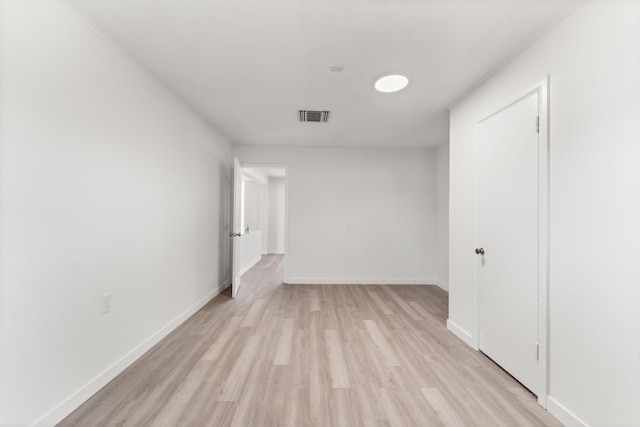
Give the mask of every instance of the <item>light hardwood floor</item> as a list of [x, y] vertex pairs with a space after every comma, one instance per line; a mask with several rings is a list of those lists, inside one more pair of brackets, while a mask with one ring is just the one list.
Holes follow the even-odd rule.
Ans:
[[282, 285], [282, 256], [267, 256], [245, 275], [237, 299], [231, 299], [228, 290], [217, 297], [65, 419], [59, 426], [486, 426], [557, 426], [561, 424], [537, 404], [534, 396], [482, 354], [472, 350], [446, 330], [447, 293], [433, 286]]

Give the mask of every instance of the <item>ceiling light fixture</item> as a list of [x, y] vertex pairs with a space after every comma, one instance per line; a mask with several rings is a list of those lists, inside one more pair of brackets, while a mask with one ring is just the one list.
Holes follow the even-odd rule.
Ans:
[[380, 92], [389, 93], [399, 91], [403, 89], [407, 86], [408, 82], [408, 78], [402, 75], [388, 75], [380, 78], [375, 82], [374, 88]]

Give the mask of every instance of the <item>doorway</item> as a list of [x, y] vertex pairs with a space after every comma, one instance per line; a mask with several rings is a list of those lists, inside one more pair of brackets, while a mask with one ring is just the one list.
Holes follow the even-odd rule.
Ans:
[[548, 157], [547, 114], [548, 85], [545, 81], [511, 103], [480, 121], [477, 128], [477, 168], [476, 215], [477, 221], [476, 272], [478, 348], [534, 393], [542, 406], [546, 406], [548, 247]]
[[236, 296], [242, 280], [242, 275], [248, 271], [261, 260], [264, 255], [278, 254], [283, 255], [285, 283], [287, 275], [287, 209], [288, 167], [284, 165], [242, 164], [238, 160], [234, 173], [238, 178], [234, 180], [234, 194], [237, 200], [234, 204], [234, 232], [230, 234], [234, 238], [232, 296]]

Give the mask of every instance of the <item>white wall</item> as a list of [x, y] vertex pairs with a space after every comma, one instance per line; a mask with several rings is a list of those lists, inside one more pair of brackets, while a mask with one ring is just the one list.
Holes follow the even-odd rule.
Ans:
[[475, 340], [474, 277], [474, 130], [477, 120], [520, 95], [551, 74], [550, 132], [550, 216], [550, 389], [549, 410], [570, 425], [582, 423], [594, 426], [640, 426], [640, 62], [640, 1], [590, 1], [451, 110], [450, 321], [459, 334]]
[[240, 253], [239, 274], [242, 275], [261, 260], [261, 253], [263, 236], [261, 231], [254, 231], [242, 235], [241, 240]]
[[436, 191], [435, 199], [436, 209], [436, 278], [438, 285], [445, 289], [448, 289], [449, 277], [449, 144], [447, 143], [436, 147], [435, 159]]
[[271, 228], [269, 216], [271, 207], [270, 206], [270, 187], [269, 180], [267, 177], [267, 185], [262, 187], [261, 198], [262, 213], [261, 217], [262, 229], [262, 239], [261, 254], [269, 254], [269, 242], [272, 237], [270, 236]]
[[[244, 199], [242, 204], [243, 210], [243, 228], [240, 249], [240, 264], [239, 262], [240, 276], [261, 260], [263, 236], [261, 230], [261, 226], [263, 211], [267, 208], [262, 206], [262, 190], [263, 186], [258, 183], [251, 180], [246, 180], [243, 182], [244, 188], [243, 195]], [[247, 225], [249, 228], [249, 232], [245, 233]]]
[[243, 163], [276, 164], [289, 164], [288, 213], [288, 266], [290, 283], [435, 283], [435, 154], [433, 149], [356, 149], [235, 146], [234, 153]]
[[273, 254], [280, 254], [284, 253], [285, 219], [285, 178], [277, 177], [269, 177], [269, 185], [268, 224], [269, 228], [268, 241], [268, 253]]
[[[0, 25], [0, 299], [0, 426], [46, 425], [57, 422], [228, 283], [229, 189], [231, 150], [227, 141], [64, 7], [55, 1], [18, 0], [1, 2]], [[99, 314], [99, 295], [112, 293], [112, 312]]]
[[244, 224], [243, 231], [248, 224], [250, 232], [261, 230], [262, 214], [263, 207], [262, 204], [262, 186], [256, 182], [250, 181], [244, 181]]

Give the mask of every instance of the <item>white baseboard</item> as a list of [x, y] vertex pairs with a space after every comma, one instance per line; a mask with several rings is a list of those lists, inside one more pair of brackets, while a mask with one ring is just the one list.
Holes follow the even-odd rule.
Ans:
[[467, 332], [449, 319], [447, 321], [447, 329], [453, 333], [457, 337], [468, 345], [478, 351], [478, 346], [476, 342], [473, 338], [472, 335]]
[[266, 252], [266, 255], [282, 255], [284, 254], [284, 250], [270, 250]]
[[434, 284], [444, 290], [448, 292], [449, 290], [449, 288], [448, 283], [445, 283], [441, 281], [436, 279]]
[[436, 285], [436, 281], [432, 279], [403, 279], [381, 278], [297, 278], [289, 278], [287, 282], [289, 284], [314, 285], [328, 285], [333, 284], [356, 285]]
[[262, 255], [259, 255], [259, 256], [255, 258], [248, 263], [240, 269], [239, 275], [241, 276], [247, 272], [249, 270], [261, 260]]
[[228, 280], [212, 291], [170, 322], [141, 343], [120, 359], [103, 371], [90, 381], [32, 424], [32, 427], [54, 426], [61, 421], [119, 374], [132, 364], [155, 345], [230, 285], [230, 281]]
[[553, 398], [551, 397], [547, 397], [547, 408], [548, 412], [554, 416], [567, 427], [588, 427], [588, 424], [582, 420]]

